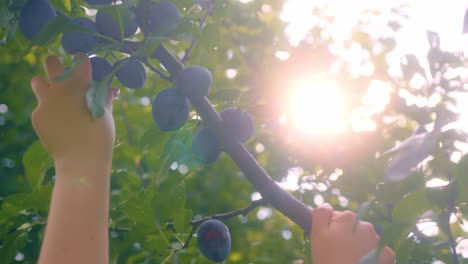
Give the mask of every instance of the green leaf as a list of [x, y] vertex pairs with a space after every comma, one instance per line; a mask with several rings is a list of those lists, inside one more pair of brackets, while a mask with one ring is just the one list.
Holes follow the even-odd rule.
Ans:
[[385, 181], [401, 181], [410, 175], [412, 169], [434, 152], [436, 145], [438, 133], [434, 132], [414, 135], [407, 139], [398, 146], [386, 152], [392, 152], [399, 151], [399, 153], [393, 157], [388, 163], [385, 172]]
[[184, 209], [183, 209], [174, 214], [174, 218], [173, 216], [174, 224], [174, 228], [175, 228], [177, 232], [185, 232], [190, 225], [191, 220], [193, 216], [192, 210]]
[[4, 45], [8, 43], [10, 40], [14, 39], [15, 36], [18, 28], [18, 23], [16, 22], [6, 28], [4, 34], [3, 32], [3, 37], [0, 41], [0, 45]]
[[0, 7], [0, 28], [6, 28], [11, 25], [11, 21], [14, 17], [14, 15], [8, 8], [1, 6]]
[[406, 223], [411, 224], [415, 223], [418, 217], [426, 211], [431, 209], [431, 205], [428, 200], [424, 189], [416, 191], [404, 196], [401, 200], [396, 206], [393, 211], [393, 217], [394, 221], [401, 223]]
[[151, 188], [152, 189], [147, 189], [141, 192], [138, 192], [135, 196], [118, 206], [119, 211], [122, 211], [129, 219], [133, 221], [135, 225], [140, 226], [144, 226], [145, 228], [149, 228], [154, 227], [154, 217], [152, 208], [153, 208], [152, 200], [155, 195], [155, 191]]
[[104, 115], [105, 111], [105, 107], [107, 99], [109, 86], [109, 76], [99, 82], [92, 81], [88, 90], [86, 94], [86, 99], [89, 111], [92, 113], [93, 118], [98, 118]]
[[185, 215], [185, 204], [186, 196], [185, 183], [181, 183], [174, 186], [170, 191], [164, 192], [158, 192], [155, 197], [153, 202], [155, 214], [157, 223], [162, 226], [166, 222], [177, 219], [177, 226], [183, 230], [183, 227], [186, 222]]
[[29, 193], [17, 193], [9, 196], [4, 199], [0, 212], [0, 219], [5, 219], [14, 218], [18, 216], [20, 211], [31, 209], [44, 212], [48, 210], [50, 203], [52, 191], [52, 186], [48, 185], [44, 186], [45, 185], [36, 187], [33, 192]]
[[14, 233], [7, 236], [3, 241], [2, 247], [0, 249], [0, 263], [12, 263], [14, 260], [15, 255], [16, 257], [17, 252], [21, 251], [27, 244], [28, 242], [28, 236], [26, 232], [19, 231]]
[[26, 177], [30, 186], [34, 188], [42, 184], [46, 171], [53, 166], [53, 163], [47, 152], [39, 141], [35, 141], [28, 149], [23, 156], [22, 162], [25, 170]]
[[70, 32], [75, 31], [80, 32], [85, 31], [89, 32], [82, 27], [74, 23], [73, 23], [72, 19], [66, 16], [62, 15], [58, 15], [50, 20], [34, 39], [32, 41], [33, 43], [40, 44], [44, 44], [48, 42], [56, 37], [60, 34], [64, 32]]

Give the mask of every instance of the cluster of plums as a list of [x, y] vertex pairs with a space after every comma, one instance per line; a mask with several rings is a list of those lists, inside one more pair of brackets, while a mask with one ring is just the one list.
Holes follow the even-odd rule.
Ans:
[[[61, 43], [65, 52], [72, 54], [80, 52], [90, 54], [98, 47], [104, 46], [109, 50], [113, 49], [112, 43], [119, 43], [135, 34], [139, 28], [145, 36], [152, 35], [166, 35], [176, 28], [182, 17], [177, 7], [169, 1], [154, 2], [146, 0], [140, 0], [138, 6], [116, 5], [114, 0], [84, 0], [90, 5], [98, 9], [94, 21], [87, 17], [72, 18], [73, 22], [80, 30], [63, 33]], [[205, 97], [209, 94], [213, 81], [211, 73], [208, 69], [198, 66], [190, 66], [182, 69], [174, 78], [174, 86], [159, 92], [152, 104], [152, 115], [157, 126], [163, 131], [174, 131], [180, 129], [189, 117], [190, 105], [188, 100]], [[146, 74], [145, 67], [140, 58], [132, 56], [117, 60], [113, 64], [105, 58], [93, 55], [90, 59], [92, 67], [92, 79], [98, 82], [107, 81], [109, 87], [114, 76], [126, 87], [134, 89], [142, 88], [146, 80]], [[200, 251], [208, 258], [216, 262], [223, 262], [230, 253], [231, 245], [231, 240], [228, 228], [221, 221], [213, 219], [203, 222], [199, 229], [197, 237]], [[27, 0], [20, 13], [19, 22], [20, 29], [26, 38], [34, 40], [49, 21], [60, 14], [47, 0]], [[246, 142], [254, 133], [254, 122], [249, 113], [237, 108], [227, 108], [220, 112], [224, 128], [229, 137], [237, 139], [242, 143]], [[203, 127], [195, 133], [192, 142], [192, 152], [205, 163], [211, 163], [217, 160], [222, 152], [223, 146], [209, 127]]]
[[[175, 29], [182, 18], [177, 6], [170, 2], [162, 2], [140, 1], [141, 5], [131, 7], [120, 5], [112, 5], [113, 0], [86, 0], [87, 3], [98, 8], [94, 21], [87, 17], [72, 18], [73, 23], [81, 30], [66, 32], [62, 35], [61, 43], [64, 51], [70, 54], [81, 52], [91, 54], [94, 48], [107, 45], [110, 50], [113, 43], [118, 43], [135, 35], [139, 27], [144, 34], [164, 35]], [[137, 89], [142, 87], [146, 80], [146, 71], [144, 65], [139, 58], [133, 56], [118, 60], [112, 65], [105, 58], [95, 57], [92, 61], [93, 77], [101, 77], [94, 81], [101, 81], [104, 77], [108, 77], [110, 86], [114, 73], [121, 84], [129, 88]], [[56, 9], [46, 0], [28, 0], [21, 10], [19, 20], [20, 28], [25, 37], [33, 41], [49, 21], [59, 15]]]

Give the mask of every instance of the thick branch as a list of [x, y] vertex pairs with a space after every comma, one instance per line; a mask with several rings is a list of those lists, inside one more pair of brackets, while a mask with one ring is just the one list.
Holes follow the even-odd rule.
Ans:
[[[206, 97], [198, 99], [189, 98], [190, 102], [200, 115], [208, 126], [212, 129], [223, 144], [224, 151], [229, 154], [256, 189], [260, 192], [263, 198], [276, 209], [303, 228], [305, 232], [310, 233], [312, 216], [312, 209], [278, 186], [242, 144], [237, 140], [228, 136], [221, 122], [221, 118]], [[171, 75], [173, 79], [184, 67], [163, 45], [159, 45], [152, 54], [152, 57], [158, 59]], [[139, 47], [140, 43], [136, 42], [126, 41], [121, 51], [123, 52], [135, 50]]]

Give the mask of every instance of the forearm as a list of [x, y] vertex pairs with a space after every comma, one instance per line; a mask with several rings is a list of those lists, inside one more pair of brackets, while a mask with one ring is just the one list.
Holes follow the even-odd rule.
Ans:
[[44, 241], [41, 249], [40, 264], [71, 263], [85, 263], [90, 264], [97, 263], [101, 264], [108, 263], [108, 222], [109, 200], [109, 188], [111, 162], [94, 159], [90, 162], [82, 162], [78, 160], [73, 160], [56, 162], [56, 178]]

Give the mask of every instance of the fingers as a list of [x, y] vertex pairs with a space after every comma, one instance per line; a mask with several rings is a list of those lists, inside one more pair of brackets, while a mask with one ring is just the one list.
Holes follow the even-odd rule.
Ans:
[[79, 53], [75, 54], [75, 59], [80, 61], [73, 71], [72, 77], [77, 81], [86, 84], [85, 88], [88, 88], [88, 84], [90, 83], [92, 77], [91, 66], [89, 58], [83, 53]]
[[312, 225], [311, 236], [313, 237], [318, 233], [325, 230], [328, 230], [330, 221], [333, 214], [333, 209], [330, 204], [325, 204], [327, 205], [324, 205], [314, 209], [312, 215]]
[[31, 81], [31, 86], [34, 93], [38, 102], [42, 101], [46, 96], [47, 92], [48, 94], [49, 85], [42, 77], [38, 76], [35, 76]]
[[46, 73], [47, 79], [48, 77], [49, 82], [54, 82], [57, 77], [61, 75], [64, 71], [65, 67], [57, 56], [50, 56], [45, 59], [44, 64], [44, 68]]
[[381, 252], [379, 256], [379, 264], [394, 264], [395, 262], [395, 255], [391, 248], [387, 247], [385, 247]]
[[335, 212], [333, 218], [333, 222], [343, 227], [343, 229], [348, 230], [351, 232], [355, 232], [356, 224], [360, 224], [355, 221], [357, 221], [357, 217], [355, 213], [351, 211], [347, 210], [348, 211], [339, 212]]

